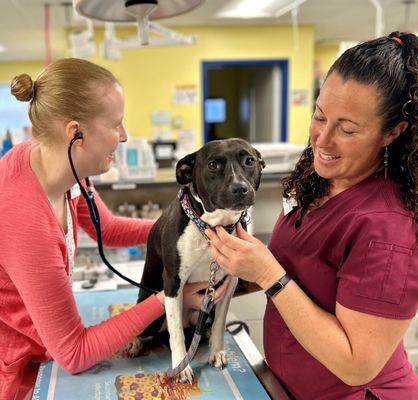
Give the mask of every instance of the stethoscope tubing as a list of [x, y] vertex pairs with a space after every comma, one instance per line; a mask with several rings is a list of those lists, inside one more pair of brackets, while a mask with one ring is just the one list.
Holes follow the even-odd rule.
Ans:
[[68, 157], [71, 169], [82, 194], [87, 204], [91, 220], [94, 226], [96, 232], [98, 249], [101, 258], [104, 264], [113, 272], [118, 276], [132, 285], [152, 293], [158, 293], [158, 291], [147, 287], [125, 276], [112, 266], [105, 256], [103, 248], [101, 229], [100, 215], [96, 203], [95, 203], [93, 190], [90, 184], [89, 177], [85, 178], [87, 186], [87, 191], [81, 183], [75, 169], [72, 158], [71, 152], [73, 143], [77, 140], [83, 139], [81, 138], [83, 137], [76, 134], [70, 142], [68, 149]]

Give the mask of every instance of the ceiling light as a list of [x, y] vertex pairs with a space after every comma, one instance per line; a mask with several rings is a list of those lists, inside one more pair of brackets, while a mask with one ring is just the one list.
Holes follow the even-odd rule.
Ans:
[[271, 15], [268, 11], [269, 6], [273, 5], [275, 2], [275, 0], [261, 0], [257, 1], [251, 0], [237, 0], [227, 6], [223, 8], [220, 12], [216, 14], [216, 17], [221, 18], [262, 18], [268, 17]]
[[215, 15], [218, 18], [268, 18], [277, 17], [284, 14], [289, 11], [290, 11], [307, 0], [257, 0], [259, 1], [251, 0], [236, 0], [222, 8], [220, 12]]

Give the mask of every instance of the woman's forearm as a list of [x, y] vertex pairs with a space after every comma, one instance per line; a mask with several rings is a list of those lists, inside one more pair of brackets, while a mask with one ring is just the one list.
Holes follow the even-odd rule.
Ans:
[[[336, 316], [325, 311], [316, 305], [300, 288], [294, 281], [290, 281], [283, 290], [273, 297], [273, 302], [289, 329], [296, 339], [311, 355], [343, 381], [348, 384], [357, 384], [358, 380], [358, 376], [364, 377], [365, 372], [362, 370], [361, 365], [357, 365], [348, 336], [339, 322]], [[263, 285], [263, 289], [268, 289], [269, 283]], [[276, 280], [281, 277], [279, 275]]]
[[[371, 362], [363, 355], [365, 351], [356, 352], [348, 334], [337, 318], [319, 307], [299, 288], [295, 281], [290, 281], [283, 290], [273, 297], [273, 302], [290, 330], [301, 345], [317, 360], [347, 384], [358, 385], [361, 380], [369, 379], [372, 374], [381, 364], [383, 357]], [[209, 230], [205, 231], [211, 241], [211, 248], [212, 256], [227, 273], [257, 283], [263, 290], [267, 290], [281, 278], [286, 272], [271, 252], [257, 239], [251, 236], [238, 226], [237, 237], [231, 236], [221, 228], [217, 227], [215, 232]], [[365, 348], [362, 342], [359, 346]]]

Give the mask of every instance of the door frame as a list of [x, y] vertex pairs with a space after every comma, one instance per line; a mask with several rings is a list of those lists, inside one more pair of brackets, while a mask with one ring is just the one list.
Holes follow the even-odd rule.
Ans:
[[226, 67], [242, 67], [279, 66], [281, 70], [281, 103], [279, 111], [279, 115], [281, 115], [280, 134], [281, 142], [287, 142], [287, 132], [288, 124], [287, 120], [288, 102], [288, 67], [289, 61], [286, 59], [269, 59], [267, 60], [230, 60], [208, 61], [202, 61], [202, 92], [203, 97], [202, 104], [202, 112], [204, 132], [203, 137], [204, 143], [208, 143], [209, 124], [205, 122], [205, 101], [208, 97], [208, 72], [212, 69], [218, 69]]

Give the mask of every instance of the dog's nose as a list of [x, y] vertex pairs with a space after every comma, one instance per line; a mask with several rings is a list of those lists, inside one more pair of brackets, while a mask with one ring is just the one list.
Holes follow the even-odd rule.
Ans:
[[249, 188], [247, 183], [243, 182], [236, 182], [231, 185], [231, 191], [234, 196], [239, 196], [246, 195], [248, 192]]

